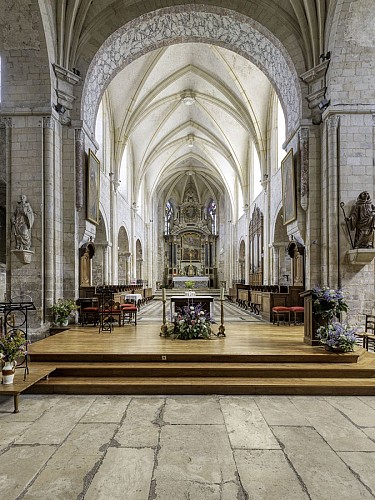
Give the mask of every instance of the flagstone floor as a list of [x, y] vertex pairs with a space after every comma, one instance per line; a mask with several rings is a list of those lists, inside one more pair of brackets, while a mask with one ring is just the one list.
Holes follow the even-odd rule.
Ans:
[[351, 500], [375, 498], [375, 397], [234, 396], [57, 396], [27, 395], [22, 398], [21, 412], [13, 415], [13, 399], [0, 399], [0, 498], [12, 499], [65, 500], [75, 499], [136, 500], [245, 500], [249, 499], [280, 500], [306, 499], [321, 500]]

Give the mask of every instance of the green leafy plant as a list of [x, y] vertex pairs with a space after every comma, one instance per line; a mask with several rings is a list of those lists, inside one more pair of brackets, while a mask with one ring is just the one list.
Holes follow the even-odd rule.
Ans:
[[313, 313], [323, 318], [327, 318], [329, 322], [332, 321], [334, 317], [338, 317], [340, 312], [345, 312], [349, 309], [344, 299], [344, 292], [340, 289], [331, 289], [328, 287], [316, 287], [312, 289], [313, 305]]
[[343, 324], [339, 322], [333, 322], [325, 326], [321, 326], [317, 331], [317, 338], [319, 339], [320, 343], [327, 346], [329, 350], [336, 350], [344, 352], [349, 352], [354, 350], [354, 346], [356, 343], [355, 328], [350, 326], [347, 323]]
[[184, 283], [186, 288], [189, 289], [193, 289], [195, 285], [195, 283], [191, 280], [186, 281]]
[[62, 323], [68, 319], [72, 312], [76, 311], [77, 307], [73, 299], [59, 299], [56, 303], [52, 305], [51, 310], [54, 315], [55, 321], [57, 323]]
[[188, 305], [181, 308], [176, 312], [174, 322], [168, 329], [166, 335], [176, 339], [184, 340], [188, 340], [202, 338], [206, 339], [210, 338], [212, 334], [210, 318], [209, 314], [203, 309], [201, 304], [196, 305]]
[[30, 342], [26, 340], [24, 333], [20, 330], [5, 332], [0, 333], [0, 358], [7, 362], [12, 362], [18, 357], [23, 356], [27, 354], [27, 346]]

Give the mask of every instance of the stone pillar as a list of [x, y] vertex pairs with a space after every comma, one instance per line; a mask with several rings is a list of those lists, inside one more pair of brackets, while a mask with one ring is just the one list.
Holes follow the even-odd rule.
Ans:
[[109, 247], [108, 242], [104, 244], [103, 245], [103, 284], [106, 285], [110, 284], [109, 281]]
[[79, 212], [83, 208], [84, 198], [83, 200], [84, 194], [83, 184], [84, 180], [84, 168], [85, 154], [84, 139], [85, 135], [82, 129], [75, 129], [75, 161], [76, 183], [76, 207]]
[[328, 265], [327, 284], [331, 287], [337, 287], [339, 284], [339, 235], [338, 231], [339, 221], [338, 174], [338, 139], [340, 118], [336, 115], [328, 117], [327, 122], [327, 176], [326, 180], [328, 187], [328, 198], [327, 215], [328, 231], [326, 244], [327, 246], [327, 253], [326, 253]]
[[44, 226], [43, 230], [44, 236], [44, 243], [43, 247], [44, 259], [45, 284], [44, 299], [44, 318], [48, 312], [48, 308], [51, 307], [55, 300], [54, 293], [54, 260], [55, 252], [54, 241], [55, 219], [55, 209], [54, 200], [55, 196], [54, 167], [54, 137], [55, 123], [53, 117], [43, 117], [43, 167], [44, 189]]
[[125, 259], [125, 284], [129, 284], [130, 282], [130, 258], [131, 254], [130, 252], [126, 252], [124, 253]]
[[11, 276], [11, 261], [10, 257], [11, 243], [12, 234], [11, 236], [10, 226], [8, 222], [11, 204], [11, 146], [12, 124], [12, 119], [7, 117], [0, 117], [0, 133], [4, 135], [4, 141], [1, 142], [5, 145], [4, 159], [5, 163], [4, 167], [5, 173], [5, 178], [7, 187], [6, 194], [6, 212], [7, 216], [6, 231], [6, 295], [5, 300], [10, 300], [11, 296], [10, 288]]
[[305, 211], [308, 209], [309, 197], [309, 128], [301, 128], [299, 135], [299, 143], [301, 158], [301, 191], [300, 200], [301, 206]]
[[272, 284], [279, 285], [280, 283], [279, 261], [280, 257], [280, 249], [281, 245], [279, 245], [273, 244], [272, 248], [273, 254], [273, 269]]

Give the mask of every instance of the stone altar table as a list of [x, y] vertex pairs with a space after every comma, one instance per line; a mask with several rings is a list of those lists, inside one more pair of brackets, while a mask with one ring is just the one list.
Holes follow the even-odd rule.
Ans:
[[177, 276], [173, 277], [173, 287], [177, 289], [184, 289], [185, 287], [185, 283], [186, 281], [190, 281], [194, 282], [194, 286], [196, 289], [203, 288], [208, 288], [209, 286], [209, 276]]

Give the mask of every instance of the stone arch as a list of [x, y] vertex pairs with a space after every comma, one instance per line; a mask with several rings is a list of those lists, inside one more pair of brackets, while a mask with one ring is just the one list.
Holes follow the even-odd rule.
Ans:
[[81, 116], [92, 132], [94, 128], [95, 118], [101, 97], [111, 81], [126, 65], [143, 55], [160, 47], [178, 43], [195, 42], [215, 44], [224, 47], [241, 55], [259, 67], [267, 76], [274, 86], [282, 105], [287, 121], [288, 135], [298, 127], [302, 112], [301, 90], [297, 73], [289, 54], [280, 42], [270, 31], [255, 20], [227, 9], [190, 5], [171, 8], [164, 8], [131, 21], [115, 31], [101, 46], [92, 60], [88, 69], [83, 89], [81, 104]]

